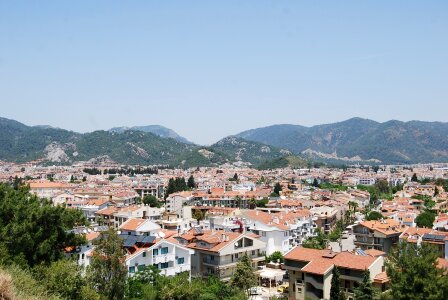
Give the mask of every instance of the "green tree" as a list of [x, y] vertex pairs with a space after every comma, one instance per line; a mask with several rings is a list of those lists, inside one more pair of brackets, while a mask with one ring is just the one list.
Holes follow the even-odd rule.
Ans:
[[[35, 278], [48, 290], [59, 294], [62, 298], [67, 299], [80, 300], [84, 299], [86, 293], [93, 294], [97, 293], [87, 285], [85, 278], [82, 275], [82, 269], [75, 261], [62, 259], [51, 263], [49, 266], [41, 265], [35, 267], [33, 271]], [[88, 289], [91, 289], [89, 292]]]
[[421, 227], [432, 228], [436, 217], [434, 213], [429, 211], [425, 211], [420, 214], [419, 214], [415, 220], [416, 223], [418, 227]]
[[282, 187], [280, 183], [277, 182], [274, 187], [273, 192], [274, 193], [278, 195], [280, 195], [281, 190], [282, 192]]
[[325, 249], [327, 246], [328, 241], [328, 237], [325, 233], [324, 234], [320, 228], [315, 229], [316, 236], [305, 239], [302, 244], [302, 247], [306, 248], [319, 249]]
[[114, 229], [109, 229], [108, 231], [103, 233], [100, 238], [94, 242], [95, 247], [93, 253], [90, 266], [89, 266], [87, 271], [89, 280], [94, 288], [106, 299], [111, 300], [121, 300], [124, 296], [127, 274], [127, 270], [123, 262], [124, 257], [126, 253], [123, 247], [123, 242]]
[[315, 179], [314, 177], [312, 185], [314, 187], [319, 187], [319, 183], [316, 177]]
[[233, 177], [234, 181], [237, 181], [238, 183], [239, 179], [238, 175], [236, 172]]
[[127, 285], [126, 294], [126, 298], [131, 299], [146, 299], [151, 297], [147, 297], [148, 292], [145, 286], [149, 285], [153, 286], [157, 284], [157, 283], [160, 278], [160, 270], [155, 266], [151, 265], [144, 268], [144, 269], [135, 273], [134, 276], [128, 278]]
[[389, 254], [386, 264], [386, 268], [387, 274], [390, 279], [391, 289], [391, 295], [393, 299], [400, 300], [410, 299], [421, 300], [425, 300], [448, 299], [448, 277], [442, 275], [444, 270], [437, 267], [438, 251], [430, 244], [423, 243], [419, 246], [415, 243], [400, 242]]
[[163, 205], [162, 204], [155, 196], [148, 194], [150, 195], [145, 195], [142, 201], [145, 205], [149, 205], [151, 207], [155, 207], [159, 208]]
[[341, 300], [345, 299], [345, 296], [343, 291], [341, 290], [340, 285], [340, 274], [338, 269], [335, 265], [332, 271], [331, 287], [330, 292], [330, 300]]
[[375, 220], [380, 220], [384, 218], [384, 217], [380, 212], [374, 211], [369, 212], [366, 216], [366, 220], [368, 221]]
[[282, 252], [278, 251], [276, 251], [271, 254], [271, 255], [267, 257], [266, 261], [269, 262], [278, 262], [282, 263], [284, 262], [284, 258]]
[[414, 173], [411, 178], [411, 181], [416, 182], [418, 182], [418, 178], [416, 174], [417, 173]]
[[74, 209], [67, 209], [61, 206], [53, 206], [51, 202], [44, 199], [40, 199], [34, 195], [30, 194], [27, 187], [20, 187], [16, 190], [9, 186], [4, 184], [0, 184], [0, 252], [8, 253], [9, 260], [3, 262], [9, 264], [15, 263], [22, 267], [38, 265], [42, 263], [47, 264], [64, 257], [64, 248], [71, 246], [76, 246], [81, 245], [85, 241], [83, 237], [70, 232], [73, 227], [81, 225], [86, 225], [87, 221], [83, 215], [82, 211]]
[[380, 180], [375, 183], [375, 185], [376, 189], [380, 192], [379, 193], [387, 194], [391, 192], [391, 189], [387, 180], [383, 179]]
[[195, 181], [193, 175], [191, 175], [188, 179], [187, 185], [190, 189], [194, 189], [196, 186]]
[[370, 271], [366, 268], [363, 275], [363, 279], [360, 283], [358, 287], [354, 289], [355, 299], [358, 300], [373, 300], [374, 294], [374, 290], [370, 277]]
[[266, 206], [269, 202], [270, 201], [266, 198], [263, 198], [263, 199], [256, 201], [256, 207], [258, 207], [265, 208]]
[[257, 280], [253, 269], [251, 263], [251, 261], [247, 254], [244, 254], [238, 262], [234, 273], [231, 279], [231, 285], [238, 288], [243, 291], [246, 291], [257, 284]]
[[199, 225], [199, 221], [204, 220], [205, 216], [205, 213], [201, 211], [203, 210], [197, 209], [195, 209], [193, 214], [193, 218], [197, 220], [197, 221]]

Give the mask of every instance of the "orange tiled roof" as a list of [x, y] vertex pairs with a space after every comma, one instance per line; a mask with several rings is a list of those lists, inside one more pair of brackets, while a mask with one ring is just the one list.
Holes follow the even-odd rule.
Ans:
[[140, 219], [132, 218], [128, 220], [120, 226], [120, 229], [125, 230], [135, 231], [140, 226], [147, 220], [143, 219]]

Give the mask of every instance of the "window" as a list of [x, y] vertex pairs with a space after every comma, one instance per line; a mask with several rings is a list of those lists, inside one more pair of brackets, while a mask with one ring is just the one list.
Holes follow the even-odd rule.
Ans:
[[184, 257], [180, 257], [182, 258], [178, 258], [177, 261], [178, 264], [184, 264]]
[[164, 262], [166, 263], [161, 263], [160, 266], [161, 269], [165, 269], [168, 268], [168, 262]]
[[266, 237], [266, 232], [263, 231], [262, 234], [263, 237]]
[[154, 256], [158, 255], [158, 249], [153, 249], [153, 254]]
[[129, 273], [135, 273], [135, 267], [129, 267]]
[[144, 251], [142, 255], [142, 257], [146, 257], [146, 251]]
[[143, 271], [145, 267], [145, 265], [138, 265], [137, 269], [139, 270], [137, 271]]
[[168, 252], [168, 247], [164, 247], [161, 249], [161, 254], [164, 255], [162, 254], [167, 254]]
[[255, 250], [252, 250], [252, 256], [255, 256], [256, 252]]

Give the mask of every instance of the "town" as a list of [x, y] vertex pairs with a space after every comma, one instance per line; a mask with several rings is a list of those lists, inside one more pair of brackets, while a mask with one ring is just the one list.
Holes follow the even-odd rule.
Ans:
[[[64, 245], [64, 257], [75, 260], [81, 271], [94, 267], [99, 255], [105, 255], [103, 240], [112, 243], [114, 235], [120, 249], [116, 249], [119, 261], [125, 271], [123, 275], [131, 284], [150, 271], [167, 278], [185, 277], [186, 281], [215, 278], [224, 283], [229, 282], [252, 299], [373, 299], [373, 292], [378, 299], [392, 299], [396, 293], [412, 293], [412, 286], [405, 291], [397, 289], [406, 274], [396, 274], [401, 257], [396, 251], [402, 247], [430, 245], [436, 254], [433, 266], [435, 276], [445, 278], [448, 270], [448, 164], [386, 165], [350, 165], [337, 168], [324, 166], [298, 169], [288, 168], [261, 170], [228, 164], [217, 167], [201, 167], [186, 169], [175, 169], [164, 166], [134, 166], [105, 162], [101, 163], [79, 162], [70, 166], [44, 166], [31, 162], [23, 164], [0, 162], [0, 181], [16, 189], [22, 187], [41, 199], [47, 199], [51, 206], [81, 212], [85, 222], [69, 228], [69, 232], [82, 238], [82, 244]], [[140, 291], [129, 299], [138, 299]], [[445, 286], [440, 295], [447, 295]]]

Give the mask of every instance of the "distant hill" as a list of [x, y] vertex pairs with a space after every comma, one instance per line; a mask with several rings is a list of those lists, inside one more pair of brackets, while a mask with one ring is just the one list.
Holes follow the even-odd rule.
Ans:
[[281, 149], [271, 146], [257, 142], [250, 141], [237, 137], [231, 136], [223, 139], [212, 145], [210, 148], [218, 152], [226, 153], [228, 155], [234, 160], [238, 161], [247, 162], [255, 166], [256, 166], [266, 161], [283, 157], [292, 153], [289, 150]]
[[122, 164], [131, 164], [152, 165], [161, 164], [185, 168], [190, 167], [219, 165], [226, 163], [244, 163], [256, 165], [267, 160], [279, 158], [291, 152], [254, 142], [245, 141], [240, 138], [226, 138], [210, 147], [204, 147], [188, 143], [184, 143], [170, 137], [161, 137], [155, 134], [143, 131], [127, 130], [96, 131], [83, 134], [47, 126], [28, 126], [13, 120], [0, 118], [0, 160], [20, 162], [39, 160], [44, 163], [63, 164], [68, 164], [78, 161], [111, 161]]
[[297, 125], [276, 125], [245, 131], [236, 135], [241, 138], [287, 149], [296, 154], [302, 154], [314, 159], [335, 160], [347, 162], [402, 163], [448, 162], [448, 123], [415, 121], [403, 122], [394, 120], [382, 123], [360, 118], [353, 118], [342, 122], [308, 127]]
[[180, 142], [184, 143], [193, 144], [185, 138], [179, 135], [173, 130], [160, 125], [146, 125], [148, 126], [144, 126], [122, 127], [115, 127], [110, 129], [109, 131], [120, 133], [122, 133], [129, 130], [136, 131], [140, 131], [150, 133], [152, 133], [161, 137], [167, 138], [171, 138], [175, 139]]

